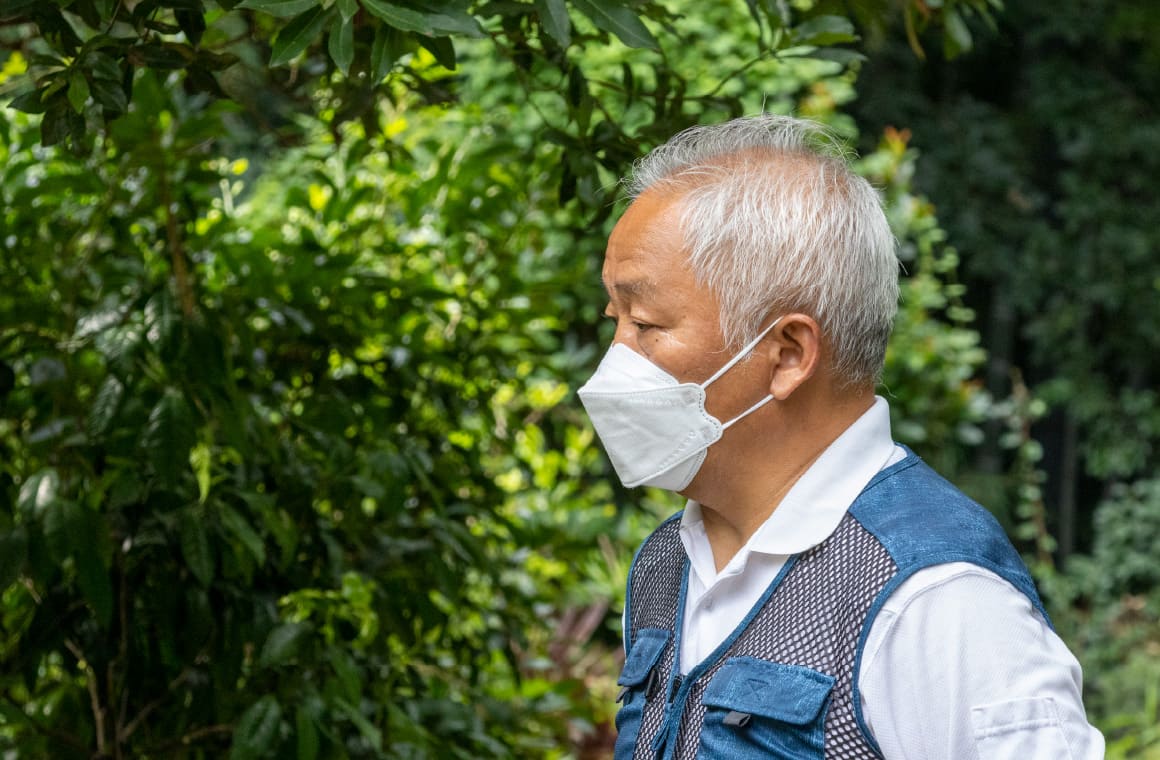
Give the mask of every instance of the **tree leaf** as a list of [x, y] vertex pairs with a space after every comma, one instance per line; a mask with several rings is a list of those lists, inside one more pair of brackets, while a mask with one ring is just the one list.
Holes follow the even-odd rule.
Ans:
[[83, 597], [93, 610], [100, 627], [107, 628], [112, 618], [113, 610], [113, 591], [108, 566], [100, 550], [101, 543], [107, 543], [108, 529], [97, 514], [81, 505], [75, 505], [75, 509], [70, 510], [69, 520], [66, 527], [76, 568], [77, 583]]
[[204, 9], [197, 10], [177, 10], [174, 14], [179, 25], [187, 40], [195, 47], [199, 46], [203, 35], [207, 27]]
[[344, 21], [350, 21], [357, 13], [359, 9], [358, 0], [337, 0], [336, 4]]
[[854, 27], [850, 20], [840, 16], [826, 15], [811, 19], [794, 28], [792, 38], [795, 45], [810, 45], [818, 47], [854, 41], [858, 38]]
[[352, 20], [344, 20], [343, 22], [332, 27], [329, 38], [328, 49], [331, 57], [335, 64], [344, 75], [349, 75], [349, 69], [354, 57], [354, 28]]
[[408, 8], [404, 8], [381, 0], [362, 0], [362, 4], [371, 14], [394, 27], [401, 30], [429, 34], [433, 31], [430, 24], [422, 13]]
[[124, 113], [128, 108], [129, 99], [121, 83], [97, 78], [92, 81], [91, 89], [96, 101], [105, 109], [116, 114]]
[[371, 54], [371, 74], [374, 81], [379, 82], [385, 77], [394, 63], [407, 51], [408, 43], [413, 44], [413, 39], [405, 32], [396, 27], [389, 25], [381, 25], [376, 29]]
[[297, 653], [304, 637], [310, 630], [310, 626], [303, 623], [285, 623], [274, 628], [267, 637], [258, 659], [258, 664], [263, 667], [269, 667], [282, 664], [293, 658]]
[[266, 551], [262, 538], [242, 515], [228, 506], [223, 506], [221, 512], [223, 525], [240, 541], [243, 546], [253, 557], [259, 566], [264, 565], [266, 558]]
[[42, 97], [42, 91], [38, 90], [32, 90], [18, 95], [9, 102], [9, 107], [22, 112], [32, 114], [39, 114], [44, 113], [47, 107]]
[[446, 37], [423, 37], [419, 39], [420, 45], [431, 53], [438, 63], [446, 69], [450, 71], [456, 69], [456, 55], [454, 45], [450, 38]]
[[51, 504], [58, 500], [60, 487], [60, 476], [54, 468], [45, 468], [32, 475], [22, 483], [18, 496], [17, 503], [18, 508], [26, 520], [39, 520], [44, 510]]
[[87, 427], [90, 435], [96, 437], [102, 436], [108, 429], [110, 424], [120, 407], [124, 394], [124, 386], [116, 376], [109, 375], [99, 388], [90, 407], [87, 420]]
[[245, 0], [234, 7], [238, 9], [257, 10], [281, 18], [290, 18], [295, 16], [320, 7], [321, 3], [317, 0]]
[[280, 31], [272, 46], [270, 66], [282, 65], [294, 59], [306, 49], [318, 36], [332, 14], [333, 10], [317, 6], [297, 16]]
[[83, 72], [75, 69], [70, 76], [67, 97], [75, 112], [79, 114], [83, 112], [90, 95], [90, 89]]
[[183, 468], [188, 467], [189, 451], [194, 442], [192, 414], [184, 397], [175, 389], [167, 389], [150, 414], [145, 428], [143, 442], [147, 456], [163, 486], [170, 488], [175, 487]]
[[945, 11], [944, 20], [944, 52], [947, 58], [953, 58], [971, 49], [973, 44], [972, 35], [970, 30], [959, 11], [955, 8], [949, 8]]
[[197, 480], [198, 488], [199, 503], [204, 504], [208, 497], [212, 481], [212, 448], [202, 441], [192, 448], [190, 452], [190, 464]]
[[320, 739], [318, 730], [314, 720], [307, 707], [299, 706], [296, 712], [296, 727], [297, 749], [296, 760], [316, 760], [320, 747]]
[[573, 0], [574, 6], [587, 16], [599, 29], [613, 34], [629, 47], [639, 48], [658, 49], [658, 44], [655, 38], [637, 15], [632, 10], [612, 0]]
[[0, 534], [0, 589], [7, 589], [18, 577], [27, 556], [28, 543], [26, 530], [23, 525], [18, 525]]
[[567, 48], [571, 42], [571, 21], [567, 11], [565, 0], [534, 0], [542, 29], [562, 48]]
[[269, 756], [273, 750], [282, 716], [281, 706], [274, 696], [268, 695], [261, 698], [247, 709], [236, 724], [230, 756], [230, 760], [256, 760], [256, 758]]
[[205, 525], [203, 510], [186, 509], [179, 515], [178, 526], [178, 535], [181, 551], [187, 565], [192, 573], [203, 586], [208, 586], [212, 583], [215, 573], [215, 564], [213, 552]]

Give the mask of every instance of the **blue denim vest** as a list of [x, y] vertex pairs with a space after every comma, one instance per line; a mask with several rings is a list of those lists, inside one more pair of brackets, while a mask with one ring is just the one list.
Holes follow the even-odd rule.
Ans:
[[626, 626], [626, 661], [620, 679], [615, 760], [747, 760], [882, 757], [860, 714], [857, 675], [863, 647], [872, 621], [892, 592], [917, 570], [947, 562], [969, 562], [993, 571], [1028, 596], [1040, 613], [1047, 617], [1027, 569], [993, 516], [924, 464], [910, 452], [906, 458], [877, 474], [859, 495], [833, 534], [815, 548], [791, 558], [745, 619], [709, 657], [682, 677], [676, 665], [689, 565], [679, 538], [679, 514], [662, 524], [639, 548], [629, 575]]

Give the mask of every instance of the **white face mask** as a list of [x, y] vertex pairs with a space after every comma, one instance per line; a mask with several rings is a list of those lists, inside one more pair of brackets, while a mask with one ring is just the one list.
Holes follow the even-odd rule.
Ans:
[[760, 340], [780, 321], [780, 316], [703, 384], [683, 383], [641, 355], [622, 344], [613, 344], [588, 382], [578, 390], [578, 394], [597, 432], [622, 483], [629, 488], [645, 485], [680, 491], [690, 483], [703, 463], [709, 446], [721, 438], [726, 429], [773, 399], [768, 395], [733, 419], [723, 423], [705, 410], [706, 388], [751, 352]]

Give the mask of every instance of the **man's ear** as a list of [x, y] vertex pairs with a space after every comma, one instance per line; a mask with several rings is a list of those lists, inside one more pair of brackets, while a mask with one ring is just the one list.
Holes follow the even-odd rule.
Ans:
[[777, 400], [784, 401], [821, 368], [822, 340], [821, 331], [816, 321], [806, 314], [792, 313], [784, 316], [761, 343], [770, 363], [770, 378], [769, 393]]

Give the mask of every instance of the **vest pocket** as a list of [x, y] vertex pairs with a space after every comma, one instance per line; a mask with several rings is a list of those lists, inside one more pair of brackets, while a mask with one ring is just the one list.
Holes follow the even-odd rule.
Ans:
[[774, 663], [750, 657], [737, 657], [726, 661], [707, 686], [702, 699], [706, 712], [700, 736], [698, 758], [762, 759], [811, 760], [823, 758], [825, 718], [834, 681], [833, 677], [802, 667]]
[[658, 672], [657, 665], [672, 634], [666, 629], [644, 628], [637, 631], [636, 638], [627, 654], [625, 664], [617, 682], [622, 688], [617, 700], [620, 704], [615, 721], [618, 733], [615, 749], [615, 759], [629, 758], [633, 756], [646, 702], [651, 691], [664, 686], [657, 681], [665, 675]]

